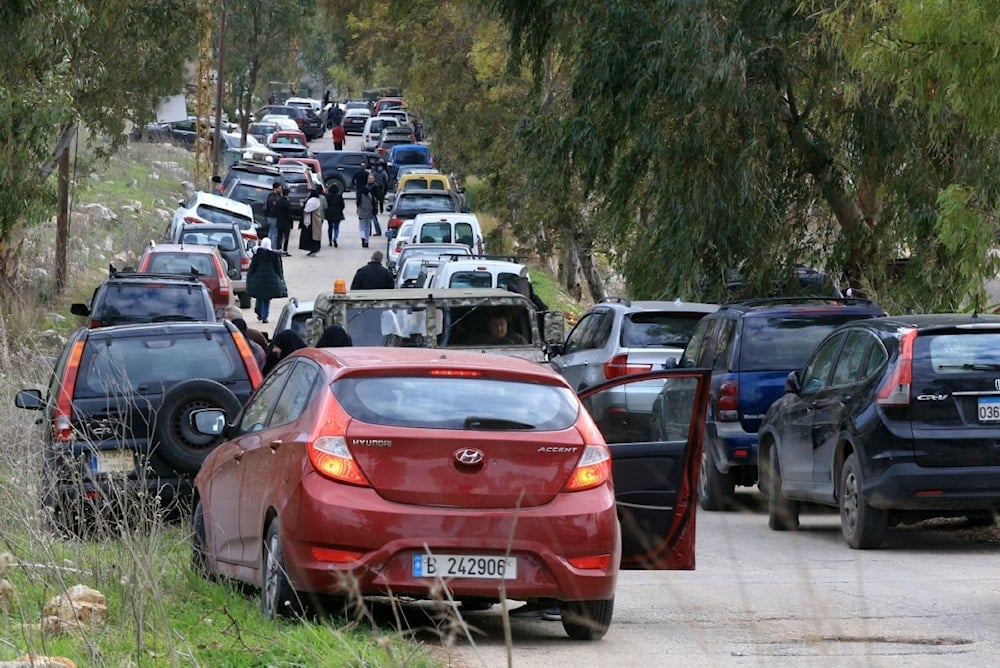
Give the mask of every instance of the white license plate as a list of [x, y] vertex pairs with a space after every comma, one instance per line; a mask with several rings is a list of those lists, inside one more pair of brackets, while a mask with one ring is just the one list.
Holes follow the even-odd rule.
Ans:
[[979, 422], [1000, 422], [1000, 397], [980, 397], [978, 400], [978, 416]]
[[517, 576], [517, 562], [516, 557], [473, 555], [435, 554], [417, 553], [413, 555], [413, 576], [419, 577], [466, 578], [501, 579], [514, 580]]
[[133, 471], [134, 467], [133, 453], [130, 451], [120, 451], [112, 450], [92, 453], [90, 461], [90, 468], [93, 473], [128, 473]]

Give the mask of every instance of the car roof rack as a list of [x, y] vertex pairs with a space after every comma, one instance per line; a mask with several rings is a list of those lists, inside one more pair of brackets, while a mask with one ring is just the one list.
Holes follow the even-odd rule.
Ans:
[[614, 303], [621, 304], [627, 307], [631, 305], [631, 301], [628, 297], [612, 295], [613, 296], [607, 296], [601, 299], [599, 303]]
[[802, 304], [829, 303], [848, 305], [876, 305], [871, 300], [863, 298], [815, 295], [808, 296], [756, 298], [750, 299], [729, 301], [720, 305], [720, 309], [737, 307], [760, 308], [769, 306]]
[[524, 256], [510, 255], [485, 255], [465, 254], [457, 252], [444, 252], [437, 255], [441, 258], [447, 258], [451, 261], [500, 261], [523, 264]]
[[121, 271], [111, 266], [109, 270], [109, 279], [126, 279], [149, 280], [165, 280], [198, 281], [198, 277], [202, 274], [193, 269], [188, 273], [137, 272], [131, 267], [125, 267]]

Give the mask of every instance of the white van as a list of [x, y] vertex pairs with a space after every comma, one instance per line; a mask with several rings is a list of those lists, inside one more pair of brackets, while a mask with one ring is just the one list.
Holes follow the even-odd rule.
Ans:
[[399, 122], [395, 117], [376, 116], [368, 118], [362, 132], [362, 151], [374, 151], [377, 147], [382, 130], [386, 127], [399, 127]]
[[482, 255], [486, 252], [484, 236], [477, 218], [474, 214], [466, 213], [422, 213], [415, 216], [409, 243], [459, 243], [468, 246], [474, 255]]
[[465, 259], [454, 255], [449, 261], [442, 261], [426, 281], [424, 287], [435, 288], [499, 288], [506, 289], [514, 287], [525, 265], [513, 261], [484, 258], [475, 258]]

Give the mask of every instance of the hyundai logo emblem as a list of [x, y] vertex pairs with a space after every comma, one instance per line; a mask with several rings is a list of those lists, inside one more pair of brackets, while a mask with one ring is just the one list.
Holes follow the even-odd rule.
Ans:
[[483, 462], [485, 455], [481, 450], [473, 448], [463, 448], [458, 450], [454, 453], [454, 457], [459, 464], [468, 465], [476, 465]]

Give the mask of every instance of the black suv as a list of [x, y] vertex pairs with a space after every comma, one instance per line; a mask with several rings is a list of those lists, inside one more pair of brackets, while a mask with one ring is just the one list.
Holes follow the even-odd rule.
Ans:
[[891, 316], [841, 326], [822, 341], [802, 370], [787, 375], [786, 394], [770, 407], [760, 429], [760, 454], [769, 500], [769, 527], [777, 530], [796, 529], [799, 524], [800, 501], [839, 507], [843, 538], [853, 548], [877, 548], [891, 525], [941, 516], [964, 516], [975, 525], [993, 525], [1000, 501], [1000, 317], [963, 314]]
[[195, 274], [188, 276], [173, 274], [140, 273], [129, 271], [120, 271], [111, 266], [109, 272], [109, 277], [96, 288], [91, 299], [86, 303], [75, 303], [71, 305], [71, 314], [85, 317], [87, 329], [127, 324], [182, 320], [211, 322], [216, 320], [215, 311], [209, 289]]
[[[761, 421], [771, 404], [781, 396], [788, 373], [801, 367], [820, 341], [835, 328], [849, 321], [886, 315], [882, 308], [867, 300], [826, 297], [760, 299], [726, 303], [698, 323], [679, 361], [680, 366], [712, 369], [711, 395], [707, 416], [699, 483], [699, 502], [705, 510], [724, 510], [730, 506], [735, 485], [751, 486], [757, 483], [757, 434]], [[668, 398], [674, 390], [682, 393], [685, 388], [676, 388], [668, 382], [663, 395]]]
[[120, 505], [143, 497], [165, 507], [190, 493], [192, 477], [219, 440], [193, 430], [191, 412], [210, 407], [222, 408], [231, 420], [262, 379], [244, 335], [229, 321], [206, 323], [165, 323], [78, 330], [68, 341], [54, 367], [47, 390], [23, 389], [15, 397], [16, 407], [43, 412], [43, 501], [59, 528], [85, 534], [130, 505]]
[[315, 112], [308, 108], [289, 105], [267, 105], [256, 111], [254, 118], [260, 119], [269, 114], [287, 116], [295, 121], [308, 140], [312, 140], [322, 137], [325, 131], [325, 124]]
[[364, 161], [372, 171], [382, 158], [377, 152], [337, 151], [323, 151], [314, 153], [312, 157], [320, 162], [323, 178], [328, 191], [333, 192], [338, 191], [347, 192], [353, 189], [353, 177], [360, 169]]

